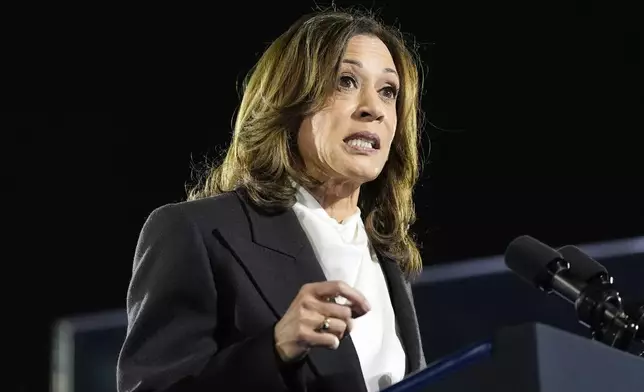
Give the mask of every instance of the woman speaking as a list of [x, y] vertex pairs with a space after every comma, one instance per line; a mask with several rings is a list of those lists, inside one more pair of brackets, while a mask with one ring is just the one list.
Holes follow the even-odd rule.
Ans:
[[420, 336], [409, 281], [422, 268], [421, 256], [408, 230], [415, 217], [412, 195], [419, 169], [417, 145], [419, 136], [419, 62], [396, 29], [383, 25], [370, 15], [322, 10], [299, 20], [269, 46], [249, 75], [235, 123], [233, 139], [223, 161], [212, 168], [184, 202], [161, 206], [151, 213], [141, 231], [134, 258], [133, 272], [127, 295], [128, 329], [117, 364], [118, 391], [380, 391], [425, 365]]

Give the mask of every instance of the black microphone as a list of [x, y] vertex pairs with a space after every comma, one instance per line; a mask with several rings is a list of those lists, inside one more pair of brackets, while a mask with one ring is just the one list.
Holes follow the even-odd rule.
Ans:
[[[593, 260], [585, 260], [586, 255], [574, 248], [563, 248], [564, 252], [570, 259], [554, 249], [530, 236], [525, 235], [515, 238], [508, 246], [505, 253], [505, 262], [508, 268], [530, 284], [549, 294], [556, 294], [574, 305], [580, 323], [591, 329], [593, 338], [619, 349], [626, 350], [632, 342], [639, 328], [622, 310], [620, 294], [612, 287], [612, 280], [602, 266]], [[573, 270], [572, 261], [577, 261]], [[585, 257], [579, 257], [580, 252]]]
[[599, 283], [608, 284], [613, 284], [613, 278], [608, 273], [607, 269], [601, 264], [592, 258], [575, 246], [571, 245], [567, 245], [557, 249], [557, 250], [565, 260], [571, 264], [570, 272], [573, 275], [583, 282], [591, 282], [595, 281]]
[[567, 245], [556, 250], [563, 256], [563, 258], [571, 264], [571, 273], [583, 281], [595, 287], [603, 287], [604, 291], [611, 294], [613, 303], [625, 313], [639, 327], [635, 337], [644, 344], [644, 303], [638, 303], [630, 301], [623, 301], [617, 290], [613, 286], [614, 282], [613, 278], [608, 272], [606, 268], [601, 264], [575, 246]]
[[575, 246], [571, 245], [567, 245], [557, 250], [570, 265], [570, 273], [576, 278], [587, 285], [596, 289], [600, 289], [611, 296], [610, 300], [616, 308], [622, 309], [623, 305], [621, 297], [614, 286], [614, 280], [605, 267]]
[[530, 236], [524, 235], [514, 239], [508, 246], [505, 253], [505, 262], [508, 268], [530, 284], [549, 294], [553, 293], [574, 304], [581, 294], [584, 284], [573, 277], [570, 272], [571, 266], [560, 253], [543, 243]]

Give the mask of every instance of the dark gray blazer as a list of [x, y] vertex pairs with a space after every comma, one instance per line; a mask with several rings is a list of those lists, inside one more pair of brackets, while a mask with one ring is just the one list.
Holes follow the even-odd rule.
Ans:
[[[117, 364], [118, 391], [288, 391], [366, 391], [358, 358], [349, 335], [336, 351], [314, 347], [304, 361], [288, 366], [282, 364], [274, 349], [273, 327], [285, 312], [303, 284], [326, 280], [304, 231], [291, 208], [277, 214], [267, 214], [246, 201], [241, 192], [231, 192], [215, 197], [166, 205], [153, 211], [143, 226], [136, 249], [131, 280], [127, 295], [128, 330]], [[425, 363], [413, 300], [409, 284], [393, 261], [381, 257], [382, 267], [387, 280], [399, 332], [407, 358], [407, 374], [424, 367]]]

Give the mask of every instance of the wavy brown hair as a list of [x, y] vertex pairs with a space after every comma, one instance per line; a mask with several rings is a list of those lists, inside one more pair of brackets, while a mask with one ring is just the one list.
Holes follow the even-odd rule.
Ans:
[[401, 83], [397, 104], [398, 123], [388, 160], [379, 176], [374, 180], [362, 185], [359, 195], [359, 207], [363, 213], [366, 230], [372, 244], [378, 253], [396, 261], [408, 276], [418, 273], [422, 267], [420, 252], [409, 229], [415, 218], [413, 190], [419, 176], [420, 165], [418, 147], [422, 114], [420, 106], [422, 75], [416, 50], [406, 43], [405, 36], [396, 28], [384, 24], [370, 12], [325, 10], [302, 17], [268, 47], [244, 81], [243, 95], [236, 119], [232, 141], [221, 163], [206, 168], [199, 181], [188, 193], [188, 200], [208, 197], [241, 188], [253, 204], [268, 210], [288, 208], [295, 203], [295, 189], [290, 179], [312, 190], [321, 184], [300, 169], [302, 161], [296, 145], [298, 129], [304, 117], [322, 109], [335, 89], [340, 63], [349, 39], [357, 35], [372, 35], [382, 40], [392, 54]]

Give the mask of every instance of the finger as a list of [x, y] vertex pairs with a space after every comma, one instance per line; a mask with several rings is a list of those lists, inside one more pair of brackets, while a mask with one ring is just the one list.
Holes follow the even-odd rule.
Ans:
[[339, 295], [344, 297], [350, 301], [352, 310], [359, 316], [368, 312], [371, 308], [371, 307], [364, 295], [357, 290], [351, 287], [343, 281], [329, 281], [325, 282], [320, 282], [312, 285], [313, 294], [317, 297], [323, 299], [330, 297], [334, 297]]
[[[306, 309], [302, 309], [301, 314], [301, 323], [307, 326], [308, 328], [317, 332], [326, 332], [331, 333], [342, 339], [346, 333], [348, 333], [347, 329], [349, 324], [343, 320], [322, 314]], [[323, 325], [326, 320], [329, 323], [328, 328], [323, 329]]]
[[343, 321], [346, 325], [346, 329], [345, 333], [350, 333], [352, 329], [353, 325], [353, 320], [354, 316], [353, 312], [351, 308], [347, 306], [338, 305], [334, 303], [323, 302], [321, 301], [312, 302], [312, 307], [317, 313]]
[[327, 299], [327, 302], [332, 302], [338, 304], [338, 305], [347, 306], [351, 307], [352, 304], [351, 301], [350, 301], [344, 297], [337, 295], [339, 296], [337, 296], [330, 298]]
[[[336, 318], [331, 315], [322, 314], [316, 311], [305, 308], [300, 308], [300, 322], [305, 325], [310, 329], [315, 331], [328, 332], [332, 333], [342, 340], [346, 332], [348, 324], [346, 321]], [[325, 320], [328, 320], [329, 324], [329, 328], [323, 331], [321, 329]]]
[[335, 335], [331, 333], [327, 332], [317, 332], [312, 329], [308, 328], [300, 334], [303, 339], [303, 343], [308, 347], [325, 347], [334, 350], [338, 348], [340, 343], [340, 339]]
[[303, 304], [306, 308], [328, 317], [332, 317], [343, 320], [348, 321], [352, 315], [352, 311], [350, 307], [346, 306], [339, 305], [331, 302], [325, 302], [314, 298], [310, 301], [307, 301]]
[[345, 298], [341, 296], [335, 296], [337, 297], [332, 297], [327, 299], [327, 302], [335, 303], [336, 304], [349, 308], [351, 315], [351, 319], [360, 317], [364, 313], [359, 313], [354, 310], [357, 307], [354, 307], [350, 301]]
[[[320, 321], [315, 325], [313, 329], [318, 332], [322, 332], [331, 333], [336, 336], [342, 340], [347, 332], [347, 324], [345, 321], [335, 318], [329, 317], [325, 317], [320, 314]], [[322, 329], [322, 325], [326, 320], [328, 323], [328, 329]]]

